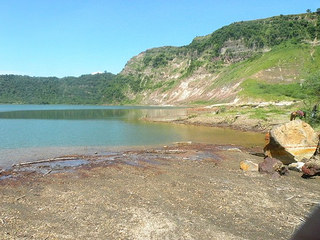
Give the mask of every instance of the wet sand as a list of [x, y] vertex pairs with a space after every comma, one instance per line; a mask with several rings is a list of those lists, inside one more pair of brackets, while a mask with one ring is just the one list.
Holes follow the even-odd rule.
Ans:
[[0, 169], [3, 168], [3, 169], [8, 168], [15, 164], [20, 163], [31, 161], [37, 161], [52, 158], [59, 157], [65, 155], [92, 155], [96, 153], [102, 154], [106, 152], [120, 151], [127, 150], [131, 150], [146, 149], [145, 146], [109, 146], [108, 147], [102, 146], [83, 146], [75, 147], [68, 146], [70, 147], [38, 147], [30, 148], [8, 149], [0, 149]]
[[276, 179], [256, 172], [244, 172], [238, 168], [241, 160], [262, 161], [262, 157], [250, 154], [250, 152], [262, 152], [261, 148], [245, 148], [233, 145], [198, 144], [192, 143], [138, 150], [102, 152], [90, 154], [65, 156], [53, 161], [20, 165], [1, 173], [0, 190], [1, 194], [0, 207], [0, 239], [7, 239], [287, 239], [304, 220], [310, 211], [316, 206], [320, 199], [319, 177], [304, 180], [299, 172], [290, 172], [289, 176], [284, 176]]

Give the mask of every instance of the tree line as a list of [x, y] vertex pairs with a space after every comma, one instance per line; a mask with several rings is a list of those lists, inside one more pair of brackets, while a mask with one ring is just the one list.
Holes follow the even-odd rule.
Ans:
[[77, 77], [66, 77], [62, 78], [52, 77], [35, 77], [16, 75], [0, 75], [0, 103], [33, 104], [106, 104], [117, 103], [122, 101], [127, 98], [124, 94], [123, 87], [129, 80], [129, 78], [106, 72], [105, 73], [92, 75], [90, 74]]

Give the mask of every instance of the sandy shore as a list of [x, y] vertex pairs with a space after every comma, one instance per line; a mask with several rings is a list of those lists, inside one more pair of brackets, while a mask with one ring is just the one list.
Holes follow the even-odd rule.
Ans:
[[7, 239], [256, 239], [287, 239], [302, 222], [320, 200], [319, 178], [303, 179], [300, 173], [292, 172], [287, 176], [275, 179], [257, 172], [244, 172], [239, 169], [239, 162], [246, 159], [256, 162], [262, 161], [262, 157], [250, 154], [251, 151], [261, 153], [262, 149], [247, 149], [237, 146], [200, 144], [176, 144], [168, 147], [114, 152], [89, 155], [69, 156], [70, 160], [20, 166], [1, 174], [0, 189], [1, 194], [0, 205], [0, 239]]

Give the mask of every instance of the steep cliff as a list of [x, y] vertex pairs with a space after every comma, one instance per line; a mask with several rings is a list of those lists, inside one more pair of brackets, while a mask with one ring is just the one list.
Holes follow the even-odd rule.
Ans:
[[279, 16], [266, 19], [234, 23], [220, 29], [207, 36], [197, 37], [187, 46], [177, 47], [162, 47], [147, 50], [130, 59], [120, 74], [124, 76], [130, 76], [132, 80], [131, 84], [126, 90], [126, 94], [132, 102], [147, 104], [181, 104], [238, 101], [240, 98], [244, 101], [250, 98], [260, 98], [254, 95], [247, 86], [260, 83], [265, 84], [301, 84], [307, 76], [317, 70], [317, 65], [320, 61], [319, 55], [320, 51], [318, 38], [319, 30], [319, 16], [315, 13], [285, 16]]

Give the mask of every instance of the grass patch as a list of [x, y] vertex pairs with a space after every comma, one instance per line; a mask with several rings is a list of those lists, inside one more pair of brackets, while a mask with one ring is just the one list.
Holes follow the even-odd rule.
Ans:
[[316, 48], [312, 59], [309, 53], [313, 50], [310, 45], [302, 44], [297, 44], [283, 43], [278, 46], [274, 47], [271, 51], [264, 53], [258, 53], [253, 57], [244, 61], [232, 64], [230, 66], [224, 67], [221, 71], [221, 76], [213, 83], [212, 88], [213, 89], [217, 87], [223, 86], [229, 83], [232, 83], [253, 77], [253, 75], [261, 71], [273, 68], [277, 68], [279, 67], [289, 69], [299, 69], [300, 71], [301, 78], [303, 78], [320, 65], [320, 48], [318, 47]]
[[200, 105], [198, 106], [207, 105], [212, 105], [217, 103], [217, 101], [215, 100], [198, 100], [191, 102], [190, 105]]
[[308, 52], [309, 54], [307, 61], [304, 61], [304, 75], [307, 76], [310, 74], [313, 74], [319, 71], [320, 61], [320, 46], [316, 46]]
[[252, 119], [261, 119], [265, 121], [269, 121], [267, 120], [271, 118], [276, 118], [279, 116], [287, 115], [289, 120], [289, 113], [294, 109], [290, 109], [289, 110], [287, 106], [273, 106], [254, 108], [256, 107], [227, 107], [221, 106], [218, 110], [219, 114], [213, 113], [207, 113], [203, 115], [208, 117], [219, 116], [228, 116], [245, 115]]
[[307, 93], [304, 88], [301, 87], [299, 83], [285, 84], [271, 84], [251, 79], [248, 79], [241, 84], [242, 92], [241, 90], [240, 95], [253, 98], [267, 100], [265, 101], [280, 100], [306, 99]]
[[177, 85], [178, 81], [172, 80], [164, 83], [164, 87], [162, 88], [162, 92], [165, 92], [171, 89], [175, 86]]
[[288, 110], [286, 109], [281, 108], [273, 106], [272, 107], [266, 108], [259, 108], [251, 109], [250, 113], [249, 114], [249, 118], [256, 119], [261, 119], [265, 121], [267, 121], [269, 117], [286, 114], [288, 113]]

